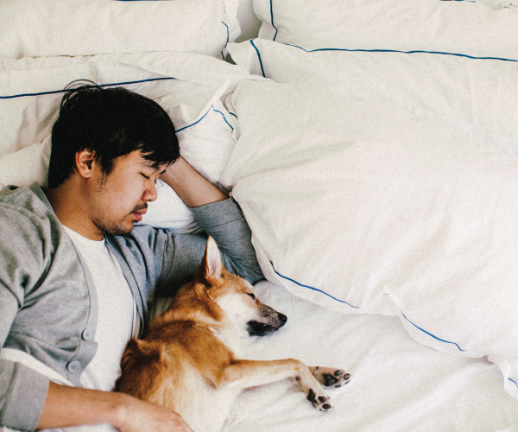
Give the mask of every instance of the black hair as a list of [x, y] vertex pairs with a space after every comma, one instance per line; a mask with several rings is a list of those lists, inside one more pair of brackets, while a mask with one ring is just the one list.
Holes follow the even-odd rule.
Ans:
[[114, 160], [137, 150], [142, 152], [142, 157], [150, 162], [150, 166], [154, 168], [173, 162], [180, 157], [178, 141], [172, 121], [160, 105], [150, 99], [121, 87], [102, 87], [90, 82], [81, 81], [68, 84], [62, 99], [58, 118], [52, 127], [51, 142], [51, 153], [49, 165], [48, 185], [51, 189], [57, 187], [70, 177], [75, 167], [75, 156], [78, 151], [87, 150], [94, 152], [94, 157], [100, 164], [103, 173], [107, 175], [112, 171]]

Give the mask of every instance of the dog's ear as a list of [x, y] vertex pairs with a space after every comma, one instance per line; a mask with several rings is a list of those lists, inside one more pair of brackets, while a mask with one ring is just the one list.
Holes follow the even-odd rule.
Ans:
[[212, 237], [208, 237], [205, 255], [202, 263], [202, 267], [204, 270], [204, 278], [208, 281], [216, 279], [221, 279], [224, 270], [224, 266], [222, 262], [221, 254], [218, 247], [216, 242]]

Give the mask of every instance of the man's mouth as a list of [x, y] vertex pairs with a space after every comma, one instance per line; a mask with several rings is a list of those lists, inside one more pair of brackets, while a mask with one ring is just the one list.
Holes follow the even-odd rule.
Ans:
[[143, 216], [147, 211], [147, 206], [146, 208], [138, 210], [135, 210], [132, 214], [137, 223], [138, 222], [142, 221], [143, 217]]

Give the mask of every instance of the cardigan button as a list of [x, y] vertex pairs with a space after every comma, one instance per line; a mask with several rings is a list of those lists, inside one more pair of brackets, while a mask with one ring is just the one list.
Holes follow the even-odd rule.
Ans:
[[77, 361], [72, 361], [67, 364], [67, 370], [72, 373], [76, 373], [79, 371], [80, 367], [80, 363]]
[[88, 341], [92, 340], [94, 336], [94, 332], [91, 330], [87, 328], [82, 332], [82, 336], [83, 340]]

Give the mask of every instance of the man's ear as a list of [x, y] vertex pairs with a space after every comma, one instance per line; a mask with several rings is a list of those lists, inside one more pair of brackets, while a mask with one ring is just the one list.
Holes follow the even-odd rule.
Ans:
[[92, 174], [93, 168], [96, 162], [95, 157], [95, 152], [88, 150], [82, 150], [77, 152], [75, 157], [76, 167], [80, 175], [84, 178], [90, 178]]

